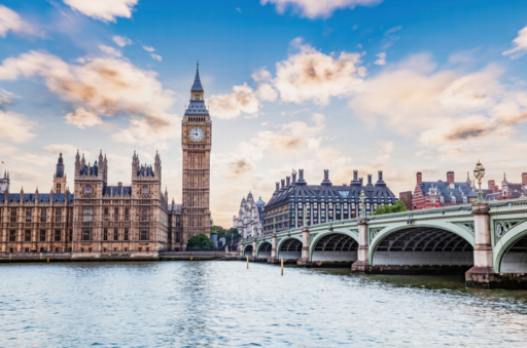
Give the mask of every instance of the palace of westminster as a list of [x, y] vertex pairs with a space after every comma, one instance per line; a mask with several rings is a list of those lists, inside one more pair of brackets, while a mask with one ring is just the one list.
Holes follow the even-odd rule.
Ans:
[[50, 193], [23, 193], [11, 193], [9, 188], [10, 178], [6, 172], [0, 180], [0, 253], [65, 253], [73, 258], [122, 256], [127, 257], [157, 256], [161, 250], [185, 250], [187, 241], [194, 235], [210, 233], [211, 219], [209, 205], [210, 177], [211, 121], [204, 100], [204, 92], [197, 69], [191, 92], [191, 98], [182, 122], [182, 204], [168, 203], [168, 193], [161, 190], [162, 169], [160, 156], [156, 154], [153, 166], [141, 164], [137, 155], [133, 154], [131, 166], [131, 185], [109, 185], [107, 181], [109, 166], [105, 155], [101, 152], [94, 163], [87, 162], [84, 155], [76, 154], [74, 173], [74, 191], [70, 192], [67, 185], [64, 160], [61, 153], [56, 166]]

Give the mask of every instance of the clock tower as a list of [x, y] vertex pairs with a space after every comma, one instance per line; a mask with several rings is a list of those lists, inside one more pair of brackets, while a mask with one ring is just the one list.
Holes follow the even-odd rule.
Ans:
[[210, 235], [211, 221], [209, 204], [210, 186], [210, 162], [211, 140], [211, 120], [204, 101], [204, 90], [201, 83], [198, 64], [195, 77], [191, 90], [190, 102], [182, 120], [182, 158], [183, 162], [182, 189], [182, 226], [183, 230], [182, 241], [182, 249], [184, 250], [189, 239], [193, 236], [199, 234]]

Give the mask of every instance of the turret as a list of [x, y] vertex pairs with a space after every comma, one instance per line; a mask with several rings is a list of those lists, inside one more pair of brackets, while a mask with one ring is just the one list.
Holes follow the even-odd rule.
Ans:
[[55, 173], [53, 179], [53, 189], [54, 189], [56, 193], [64, 193], [66, 189], [67, 183], [67, 179], [65, 173], [65, 169], [63, 157], [62, 153], [60, 153], [57, 161]]
[[4, 171], [3, 177], [1, 178], [0, 179], [0, 193], [7, 193], [9, 192], [9, 188], [10, 182], [9, 175], [7, 171]]

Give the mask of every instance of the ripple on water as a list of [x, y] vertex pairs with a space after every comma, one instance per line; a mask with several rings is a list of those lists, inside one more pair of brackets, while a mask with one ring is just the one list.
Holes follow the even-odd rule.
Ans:
[[[44, 346], [55, 347], [89, 346], [120, 347], [149, 347], [153, 346], [194, 347], [412, 347], [474, 346], [483, 347], [523, 347], [526, 340], [527, 302], [502, 292], [467, 291], [456, 282], [444, 283], [432, 277], [434, 286], [419, 284], [422, 279], [400, 278], [358, 277], [324, 271], [287, 267], [283, 278], [275, 266], [252, 264], [248, 271], [242, 262], [168, 262], [157, 263], [21, 265], [0, 265], [0, 326], [4, 334], [0, 336], [0, 347]], [[401, 286], [413, 282], [415, 286]]]

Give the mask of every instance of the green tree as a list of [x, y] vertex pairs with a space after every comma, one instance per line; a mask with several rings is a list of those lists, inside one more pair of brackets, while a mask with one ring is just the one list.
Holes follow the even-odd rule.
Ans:
[[213, 249], [213, 244], [209, 237], [204, 234], [200, 234], [192, 237], [188, 240], [187, 246], [187, 250], [192, 251], [208, 251]]
[[403, 202], [399, 200], [397, 200], [394, 204], [388, 205], [384, 205], [380, 206], [375, 210], [373, 215], [378, 215], [391, 213], [402, 212], [407, 210], [407, 209]]

